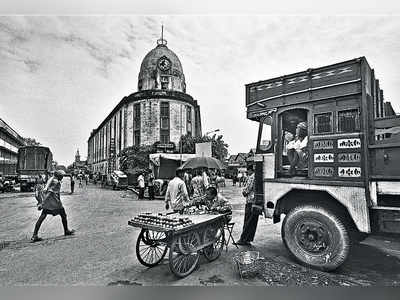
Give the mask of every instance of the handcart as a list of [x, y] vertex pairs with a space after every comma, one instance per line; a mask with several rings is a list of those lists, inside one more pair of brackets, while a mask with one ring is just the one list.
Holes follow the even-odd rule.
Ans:
[[159, 264], [163, 260], [169, 248], [169, 267], [173, 274], [178, 277], [185, 277], [194, 271], [198, 265], [200, 254], [203, 254], [208, 261], [214, 261], [220, 256], [225, 243], [224, 226], [227, 219], [225, 214], [204, 214], [200, 215], [178, 215], [179, 218], [189, 218], [192, 223], [185, 227], [177, 229], [171, 229], [153, 225], [143, 224], [131, 220], [127, 223], [132, 226], [142, 228], [136, 243], [136, 254], [138, 259], [141, 264], [147, 267], [153, 267]]

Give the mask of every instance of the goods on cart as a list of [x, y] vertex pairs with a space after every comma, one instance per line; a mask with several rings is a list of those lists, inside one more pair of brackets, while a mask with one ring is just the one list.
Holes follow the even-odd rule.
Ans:
[[139, 225], [148, 225], [158, 227], [165, 229], [180, 229], [189, 226], [194, 223], [187, 217], [179, 217], [173, 216], [173, 217], [160, 214], [148, 213], [141, 213], [135, 217], [130, 221]]

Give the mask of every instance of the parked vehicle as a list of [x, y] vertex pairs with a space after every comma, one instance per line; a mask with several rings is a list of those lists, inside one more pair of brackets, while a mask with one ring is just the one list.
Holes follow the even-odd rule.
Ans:
[[[280, 221], [283, 214], [282, 237], [284, 244], [293, 257], [301, 263], [322, 270], [333, 270], [342, 265], [348, 256], [351, 244], [361, 240], [371, 233], [400, 233], [400, 116], [396, 116], [389, 102], [383, 102], [383, 93], [376, 78], [365, 57], [356, 59], [246, 85], [246, 96], [247, 118], [259, 123], [257, 149], [255, 157], [255, 187], [256, 203], [264, 205], [266, 217], [272, 218], [275, 223]], [[286, 131], [296, 135], [296, 129], [302, 126], [306, 128], [308, 141], [301, 154], [305, 164], [294, 167], [296, 153], [291, 159], [285, 138]]]
[[18, 156], [17, 167], [18, 181], [20, 185], [20, 189], [22, 192], [31, 191], [34, 189], [36, 183], [39, 176], [45, 175], [49, 172], [53, 171], [52, 160], [52, 153], [48, 147], [38, 146], [25, 146], [18, 149]]
[[110, 175], [108, 184], [112, 186], [114, 190], [115, 189], [127, 189], [128, 185], [128, 179], [127, 175], [123, 172], [118, 170], [114, 170]]

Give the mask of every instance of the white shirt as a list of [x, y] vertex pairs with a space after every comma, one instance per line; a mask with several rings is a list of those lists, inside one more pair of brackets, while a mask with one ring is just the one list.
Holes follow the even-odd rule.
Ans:
[[140, 189], [141, 188], [145, 188], [145, 182], [144, 177], [143, 175], [139, 175], [138, 180], [137, 178]]
[[168, 185], [165, 197], [165, 202], [171, 202], [171, 208], [174, 210], [180, 210], [184, 208], [184, 204], [189, 202], [189, 198], [186, 186], [183, 180], [178, 177], [176, 177], [170, 181]]

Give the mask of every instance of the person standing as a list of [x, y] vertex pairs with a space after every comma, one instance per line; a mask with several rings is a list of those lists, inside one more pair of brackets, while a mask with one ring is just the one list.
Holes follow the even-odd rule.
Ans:
[[242, 187], [242, 179], [243, 175], [242, 172], [239, 172], [237, 178], [237, 179], [239, 182], [239, 187]]
[[57, 170], [51, 178], [47, 181], [46, 185], [43, 190], [44, 192], [43, 200], [41, 204], [42, 213], [41, 214], [35, 225], [34, 232], [30, 242], [35, 242], [43, 240], [38, 236], [39, 229], [42, 223], [49, 213], [54, 216], [59, 215], [61, 218], [65, 236], [73, 235], [75, 231], [68, 229], [67, 216], [64, 208], [61, 201], [60, 196], [61, 182], [65, 172], [61, 170]]
[[246, 197], [245, 213], [243, 226], [242, 233], [240, 238], [237, 242], [238, 245], [250, 246], [254, 238], [258, 222], [259, 214], [260, 216], [260, 210], [262, 214], [262, 207], [255, 204], [255, 195], [254, 188], [255, 179], [253, 166], [248, 166], [248, 172], [249, 176], [244, 186], [242, 193], [244, 197]]
[[184, 209], [190, 202], [189, 196], [186, 187], [185, 183], [183, 180], [183, 171], [178, 169], [176, 172], [176, 176], [169, 182], [166, 193], [165, 198], [165, 207], [167, 211], [170, 207], [175, 211], [180, 211]]
[[71, 194], [75, 193], [74, 192], [74, 188], [75, 184], [74, 176], [71, 176]]
[[138, 196], [139, 200], [145, 199], [144, 198], [145, 182], [144, 175], [143, 177], [143, 173], [142, 171], [138, 177], [137, 181], [138, 181], [139, 194]]
[[151, 170], [148, 175], [148, 190], [149, 198], [150, 200], [154, 200], [154, 176]]
[[194, 198], [198, 198], [204, 195], [206, 190], [204, 184], [203, 178], [200, 170], [196, 170], [196, 175], [191, 181], [191, 185], [193, 192], [192, 197]]

